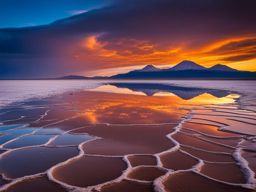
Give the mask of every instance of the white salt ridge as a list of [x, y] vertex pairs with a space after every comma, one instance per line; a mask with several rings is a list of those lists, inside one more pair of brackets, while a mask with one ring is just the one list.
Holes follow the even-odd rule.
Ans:
[[[248, 185], [251, 185], [251, 188], [256, 188], [256, 180], [254, 171], [250, 169], [248, 161], [244, 158], [243, 159], [242, 152], [243, 152], [241, 147], [238, 147], [233, 155], [234, 157], [239, 163], [242, 169], [242, 170], [246, 176], [247, 181]], [[241, 143], [244, 141], [242, 140], [240, 143]]]
[[[52, 173], [56, 167], [64, 165], [66, 165], [70, 162], [81, 157], [81, 156], [86, 155], [84, 151], [82, 149], [82, 145], [83, 145], [88, 142], [91, 142], [92, 140], [81, 143], [79, 146], [79, 155], [69, 159], [54, 166], [45, 172], [41, 174], [36, 174], [31, 176], [27, 176], [23, 177], [23, 179], [37, 177], [45, 173], [47, 173], [48, 177], [53, 181], [58, 183], [71, 191], [90, 191], [95, 188], [96, 189], [100, 189], [103, 185], [110, 184], [115, 182], [119, 182], [124, 179], [124, 178], [129, 180], [143, 183], [147, 183], [147, 182], [134, 179], [127, 178], [128, 173], [132, 170], [132, 167], [128, 159], [129, 154], [123, 157], [128, 166], [121, 176], [114, 180], [101, 184], [84, 188], [79, 187], [70, 185], [67, 184], [57, 180], [52, 176]], [[181, 170], [173, 172], [172, 170], [168, 170], [168, 172], [166, 175], [159, 178], [154, 181], [155, 187], [158, 191], [164, 191], [164, 187], [162, 184], [164, 180], [165, 179], [171, 174], [173, 174], [184, 171], [194, 171], [198, 173], [203, 165], [204, 164], [202, 160], [186, 152], [182, 151], [184, 153], [194, 158], [198, 159], [199, 163], [190, 169], [186, 170]], [[178, 150], [180, 148], [180, 144], [170, 136], [180, 131], [181, 128], [183, 123], [190, 120], [191, 119], [185, 119], [181, 121], [181, 122], [175, 129], [175, 131], [166, 136], [170, 139], [170, 140], [176, 144], [176, 146], [166, 151], [154, 155], [158, 160], [158, 167], [162, 167], [162, 164], [160, 158], [159, 160], [159, 155], [165, 153], [172, 151]], [[220, 182], [225, 184], [241, 186], [246, 187], [253, 187], [253, 186], [246, 184], [237, 184], [220, 181], [201, 174], [203, 176], [218, 182]], [[19, 182], [23, 180], [20, 178], [9, 184], [5, 185], [5, 189], [17, 182]], [[116, 156], [101, 155], [99, 156], [106, 157], [118, 157]], [[81, 126], [80, 128], [75, 128], [77, 129], [75, 130], [83, 128]], [[94, 139], [98, 139], [100, 138], [96, 138]], [[95, 155], [91, 155], [89, 156], [93, 156]]]
[[[191, 146], [182, 145], [171, 137], [176, 133], [181, 132], [181, 129], [184, 123], [188, 121], [193, 121], [193, 119], [190, 112], [175, 128], [173, 132], [165, 136], [172, 141], [175, 145], [174, 147], [162, 152], [157, 154], [153, 154], [157, 160], [157, 166], [164, 169], [168, 171], [165, 175], [158, 178], [154, 181], [154, 186], [157, 191], [165, 191], [163, 183], [170, 175], [182, 172], [192, 171], [210, 180], [214, 181], [228, 185], [245, 187], [246, 188], [255, 189], [256, 187], [255, 173], [251, 170], [246, 159], [242, 157], [242, 147], [238, 147], [234, 149], [234, 147], [228, 146], [235, 150], [233, 154], [222, 152], [215, 152], [201, 149]], [[102, 186], [116, 182], [119, 182], [124, 179], [141, 183], [147, 183], [149, 182], [133, 179], [127, 177], [128, 173], [133, 169], [128, 159], [128, 156], [135, 155], [141, 155], [139, 154], [131, 154], [123, 156], [95, 155], [88, 155], [82, 150], [82, 146], [87, 143], [101, 138], [95, 137], [95, 139], [83, 142], [79, 146], [79, 155], [76, 156], [58, 164], [45, 171], [45, 172], [20, 178], [14, 180], [7, 178], [3, 175], [3, 178], [7, 179], [12, 180], [12, 182], [3, 186], [0, 191], [6, 189], [11, 186], [28, 178], [32, 178], [47, 174], [50, 180], [59, 184], [64, 187], [70, 191], [77, 191], [81, 192], [86, 191], [91, 191], [92, 189], [96, 189], [100, 190]], [[123, 157], [123, 158], [127, 165], [127, 169], [123, 172], [121, 176], [113, 180], [97, 185], [84, 188], [79, 187], [70, 185], [62, 182], [54, 178], [52, 174], [55, 168], [60, 167], [58, 166], [66, 165], [70, 162], [79, 158], [84, 155], [92, 156], [113, 157]], [[233, 155], [233, 156], [239, 164], [241, 168], [247, 179], [247, 183], [231, 183], [218, 180], [210, 177], [199, 172], [200, 171], [205, 161], [184, 151], [180, 149], [180, 146], [185, 146], [194, 149], [204, 151], [209, 153], [222, 154]], [[174, 171], [163, 167], [160, 157], [161, 154], [172, 152], [178, 150], [189, 156], [198, 160], [198, 163], [191, 168], [190, 169]], [[217, 122], [206, 120], [206, 124], [213, 125], [210, 123], [218, 123], [218, 124], [222, 130], [228, 125], [221, 122]], [[75, 117], [73, 117], [62, 120], [46, 125], [46, 127], [68, 120]], [[48, 145], [58, 137], [55, 136], [48, 141], [45, 145]], [[217, 142], [213, 142], [206, 139], [204, 141], [219, 145], [224, 145]], [[119, 126], [124, 124], [114, 124], [104, 123], [112, 126]], [[4, 156], [7, 152], [0, 155], [0, 160]], [[83, 127], [79, 127], [68, 131], [80, 129]], [[139, 124], [128, 124], [131, 126], [137, 125]], [[143, 165], [139, 167], [147, 167], [149, 166]], [[162, 123], [165, 124], [174, 124], [172, 123]], [[206, 137], [211, 135], [204, 134]], [[230, 162], [220, 162], [223, 163], [232, 163]], [[150, 124], [143, 124], [146, 125], [152, 125]], [[217, 162], [210, 162], [213, 163], [219, 163]], [[203, 134], [199, 132], [197, 134]], [[160, 123], [156, 125], [161, 125]], [[239, 143], [241, 144], [243, 140]], [[17, 148], [13, 150], [18, 150]], [[151, 153], [147, 155], [152, 155]]]

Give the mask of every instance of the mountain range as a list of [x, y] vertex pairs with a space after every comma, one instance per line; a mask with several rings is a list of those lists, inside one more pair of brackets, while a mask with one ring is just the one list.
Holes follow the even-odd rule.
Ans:
[[148, 65], [143, 68], [139, 70], [134, 70], [127, 73], [115, 75], [110, 78], [117, 79], [256, 79], [256, 72], [240, 71], [229, 67], [225, 65], [219, 64], [213, 66], [209, 68], [204, 67], [192, 61], [184, 60], [173, 67], [165, 69], [159, 69], [152, 65]]
[[92, 78], [77, 76], [67, 76], [60, 79], [256, 79], [256, 72], [242, 71], [237, 70], [221, 64], [217, 64], [209, 68], [204, 67], [192, 61], [185, 60], [170, 68], [161, 69], [156, 67], [153, 65], [147, 65], [141, 69], [131, 71], [127, 73], [114, 75], [109, 77], [92, 77]]

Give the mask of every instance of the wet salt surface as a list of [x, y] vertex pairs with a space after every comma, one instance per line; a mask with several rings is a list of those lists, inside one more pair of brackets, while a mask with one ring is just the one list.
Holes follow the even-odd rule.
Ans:
[[4, 145], [3, 144], [3, 148], [8, 149], [20, 148], [22, 147], [31, 146], [42, 145], [48, 142], [51, 137], [52, 136], [44, 135], [26, 135], [9, 142]]
[[45, 192], [66, 192], [66, 190], [62, 187], [50, 181], [49, 180], [46, 176], [40, 176], [30, 179], [25, 179], [24, 181], [20, 182], [17, 183], [11, 186], [8, 190], [14, 192], [19, 192], [23, 191], [30, 192], [28, 191]]
[[1, 133], [4, 131], [11, 129], [14, 129], [22, 126], [22, 124], [16, 124], [12, 125], [4, 125], [0, 126], [0, 129]]
[[5, 135], [20, 135], [29, 134], [33, 132], [34, 131], [36, 131], [32, 128], [19, 128], [15, 129], [11, 129], [0, 132]]
[[83, 187], [91, 186], [103, 183], [114, 179], [120, 176], [127, 167], [126, 163], [122, 159], [121, 157], [105, 157], [83, 156], [80, 158], [72, 161], [66, 166], [60, 166], [56, 168], [53, 174], [54, 177], [59, 180], [70, 185], [76, 186]]
[[175, 88], [168, 85], [162, 86], [139, 84], [134, 85], [129, 82], [129, 84], [112, 83], [89, 90], [80, 90], [71, 94], [63, 92], [59, 95], [13, 103], [0, 109], [0, 145], [1, 149], [0, 160], [0, 191], [35, 191], [39, 185], [39, 190], [44, 188], [48, 191], [137, 191], [143, 192], [148, 191], [200, 191], [221, 191], [252, 191], [256, 188], [255, 171], [256, 163], [255, 134], [256, 115], [253, 109], [253, 96], [245, 96], [247, 100], [229, 91], [221, 91], [209, 89]]
[[74, 147], [61, 148], [41, 147], [32, 147], [28, 148], [18, 149], [9, 153], [7, 152], [2, 155], [0, 168], [1, 172], [5, 177], [13, 179], [18, 178], [25, 176], [39, 173], [44, 172], [48, 169], [54, 165], [58, 163], [66, 160], [78, 154], [78, 150]]
[[153, 181], [157, 178], [163, 175], [167, 172], [165, 169], [161, 169], [157, 167], [149, 166], [145, 166], [141, 167], [137, 167], [131, 170], [129, 174], [128, 173], [128, 178], [130, 178], [143, 181]]
[[91, 140], [95, 137], [91, 136], [90, 136], [86, 134], [82, 135], [84, 134], [78, 135], [70, 134], [66, 133], [68, 134], [61, 135], [59, 136], [49, 144], [55, 146], [72, 145], [78, 145], [83, 142], [90, 140]]
[[61, 129], [57, 128], [45, 128], [41, 129], [35, 132], [37, 133], [34, 134], [39, 135], [60, 135], [63, 131]]
[[[219, 192], [228, 192], [226, 191], [235, 192], [239, 192], [243, 191], [247, 192], [251, 191], [252, 192], [252, 190], [242, 188], [238, 186], [229, 185], [214, 181], [209, 179], [194, 172], [188, 171], [183, 171], [185, 172], [176, 173], [167, 178], [166, 182], [164, 184], [166, 191], [188, 192], [192, 190], [199, 192], [206, 192], [204, 191], [214, 192], [218, 191]], [[186, 184], [184, 184], [184, 181], [186, 181]]]
[[0, 144], [3, 144], [7, 142], [16, 138], [18, 136], [12, 135], [6, 135], [2, 134], [0, 137]]

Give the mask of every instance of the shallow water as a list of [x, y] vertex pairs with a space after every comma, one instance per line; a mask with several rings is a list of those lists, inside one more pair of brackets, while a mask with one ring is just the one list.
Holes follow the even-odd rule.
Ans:
[[[170, 82], [165, 81], [157, 82], [150, 82], [142, 81], [138, 82], [126, 81], [118, 82], [86, 81], [1, 81], [3, 91], [0, 95], [0, 146], [1, 152], [0, 157], [1, 191], [34, 191], [37, 184], [52, 191], [145, 191], [204, 191], [211, 185], [212, 191], [253, 191], [256, 187], [255, 171], [256, 163], [256, 128], [256, 115], [253, 109], [255, 98], [252, 92], [244, 93], [239, 92], [242, 88], [235, 90], [228, 90], [227, 82], [223, 83], [221, 89], [213, 87], [214, 82], [209, 82], [209, 88], [205, 87], [205, 83], [199, 82], [198, 87], [196, 85], [176, 86], [182, 81]], [[42, 89], [38, 88], [38, 84], [42, 84]], [[230, 87], [235, 86], [229, 81]], [[250, 106], [247, 102], [250, 97]], [[250, 88], [252, 82], [248, 82]]]

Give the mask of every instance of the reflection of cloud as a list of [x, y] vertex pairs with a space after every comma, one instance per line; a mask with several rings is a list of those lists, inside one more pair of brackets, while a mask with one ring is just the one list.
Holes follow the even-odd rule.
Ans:
[[[106, 123], [126, 124], [139, 123], [159, 123], [176, 121], [178, 116], [188, 111], [177, 109], [185, 106], [185, 108], [194, 107], [194, 105], [209, 104], [225, 104], [234, 102], [235, 95], [232, 95], [218, 98], [208, 94], [204, 94], [189, 100], [182, 99], [175, 95], [151, 96], [127, 94], [111, 93], [92, 91], [78, 91], [71, 95], [69, 94], [63, 94], [61, 97], [57, 96], [50, 97], [42, 101], [42, 99], [37, 100], [37, 99], [26, 101], [24, 101], [24, 105], [31, 106], [38, 105], [39, 104], [43, 106], [50, 107], [51, 111], [43, 122], [50, 124], [47, 120], [55, 120], [55, 122], [62, 122], [61, 124], [68, 126], [80, 127], [89, 123], [93, 124]], [[40, 109], [42, 112], [42, 108], [35, 108], [36, 111]], [[14, 116], [20, 117], [19, 112]], [[23, 114], [25, 110], [21, 110]], [[67, 119], [64, 122], [63, 119]], [[78, 119], [74, 117], [79, 117]], [[121, 133], [122, 129], [120, 129]]]
[[[79, 100], [78, 98], [79, 106], [81, 112], [87, 120], [91, 123], [98, 123], [113, 122], [120, 123], [149, 122], [153, 120], [157, 122], [166, 122], [166, 119], [172, 119], [177, 111], [177, 107], [185, 104], [188, 108], [190, 104], [191, 105], [212, 104], [222, 104], [233, 103], [237, 95], [230, 95], [219, 98], [207, 93], [202, 94], [189, 100], [182, 99], [175, 95], [159, 96], [153, 96], [149, 97], [141, 95], [123, 94], [117, 93], [95, 92], [88, 92]], [[86, 100], [83, 98], [87, 98]]]
[[95, 124], [97, 123], [97, 117], [95, 113], [96, 112], [88, 111], [86, 112], [84, 112], [84, 116], [90, 123]]

